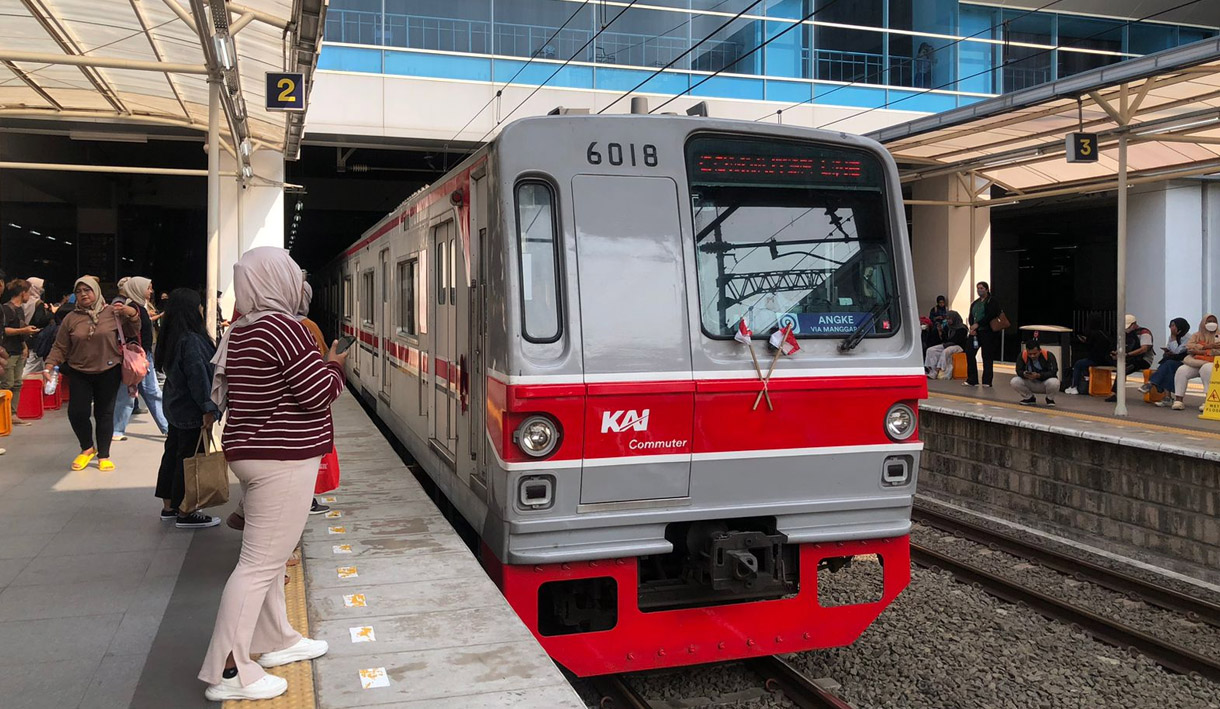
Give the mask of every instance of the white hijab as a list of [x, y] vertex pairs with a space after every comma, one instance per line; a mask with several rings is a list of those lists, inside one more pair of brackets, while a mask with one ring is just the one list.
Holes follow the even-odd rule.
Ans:
[[302, 296], [297, 308], [295, 317], [298, 321], [302, 321], [308, 317], [313, 293], [311, 285], [307, 281], [303, 283]]
[[25, 321], [27, 325], [31, 322], [35, 309], [40, 300], [44, 285], [44, 279], [36, 277], [31, 277], [26, 279], [30, 286], [30, 299], [22, 306], [25, 316]]
[[212, 362], [215, 367], [211, 398], [223, 410], [227, 405], [227, 388], [226, 362], [229, 339], [233, 331], [273, 314], [284, 314], [294, 318], [302, 300], [305, 281], [301, 269], [284, 249], [270, 246], [254, 248], [246, 252], [235, 265], [233, 280], [236, 312], [241, 314], [224, 334]]

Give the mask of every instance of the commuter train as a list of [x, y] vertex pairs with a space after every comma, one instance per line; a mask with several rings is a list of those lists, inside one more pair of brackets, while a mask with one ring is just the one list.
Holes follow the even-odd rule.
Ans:
[[[480, 536], [480, 558], [505, 597], [554, 660], [579, 676], [676, 666], [845, 645], [854, 641], [909, 583], [909, 520], [919, 458], [917, 403], [927, 395], [901, 189], [892, 158], [874, 141], [838, 133], [689, 116], [597, 116], [564, 114], [518, 120], [430, 187], [408, 198], [316, 276], [331, 329], [359, 339], [347, 363], [349, 381]], [[819, 585], [855, 556], [882, 562], [876, 597], [846, 606], [819, 597]]]

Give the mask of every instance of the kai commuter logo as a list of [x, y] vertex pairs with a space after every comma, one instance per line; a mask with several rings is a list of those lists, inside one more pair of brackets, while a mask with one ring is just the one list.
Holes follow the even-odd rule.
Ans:
[[605, 411], [602, 416], [601, 433], [613, 432], [620, 433], [630, 431], [642, 432], [647, 431], [650, 412], [650, 409], [645, 409], [641, 412], [631, 410]]

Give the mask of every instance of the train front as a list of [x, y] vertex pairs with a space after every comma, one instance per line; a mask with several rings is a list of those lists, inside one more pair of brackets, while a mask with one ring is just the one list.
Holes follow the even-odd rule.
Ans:
[[[497, 156], [509, 297], [503, 336], [504, 360], [488, 380], [489, 432], [497, 455], [496, 498], [484, 531], [488, 564], [508, 599], [555, 660], [582, 676], [743, 658], [850, 644], [909, 583], [909, 517], [919, 460], [917, 404], [926, 394], [909, 250], [895, 166], [880, 146], [864, 139], [797, 129], [680, 117], [549, 117], [518, 122], [501, 135]], [[869, 591], [832, 591], [843, 568], [856, 571]]]

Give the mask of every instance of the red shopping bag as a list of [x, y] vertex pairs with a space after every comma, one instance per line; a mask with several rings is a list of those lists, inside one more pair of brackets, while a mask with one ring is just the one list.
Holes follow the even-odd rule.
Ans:
[[315, 486], [314, 494], [321, 494], [335, 490], [339, 486], [340, 474], [339, 462], [336, 450], [332, 446], [332, 451], [324, 456], [321, 461]]

